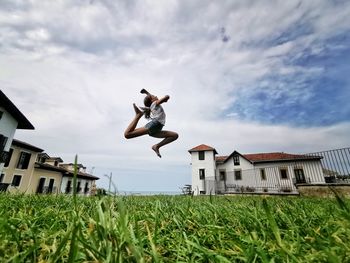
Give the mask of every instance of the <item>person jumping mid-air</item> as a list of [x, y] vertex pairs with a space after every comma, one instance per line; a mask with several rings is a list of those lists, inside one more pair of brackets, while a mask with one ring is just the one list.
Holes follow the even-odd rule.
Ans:
[[[136, 114], [134, 118], [129, 125], [125, 131], [124, 135], [126, 139], [130, 139], [148, 134], [150, 136], [157, 138], [165, 138], [157, 144], [153, 145], [152, 148], [159, 157], [161, 157], [159, 150], [159, 148], [174, 141], [178, 138], [178, 134], [175, 132], [162, 130], [165, 124], [166, 115], [163, 108], [161, 104], [168, 101], [170, 97], [168, 95], [160, 99], [156, 96], [151, 94], [146, 90], [142, 88], [141, 93], [146, 95], [144, 102], [145, 107], [138, 108], [134, 102], [133, 107]], [[144, 127], [136, 128], [138, 122], [143, 115], [145, 115], [146, 119], [151, 119]]]

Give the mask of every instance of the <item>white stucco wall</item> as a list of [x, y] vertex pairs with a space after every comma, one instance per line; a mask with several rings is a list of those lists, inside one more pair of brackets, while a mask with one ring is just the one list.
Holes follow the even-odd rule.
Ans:
[[[17, 120], [12, 117], [3, 107], [0, 107], [0, 111], [4, 112], [3, 113], [2, 117], [0, 120], [0, 133], [5, 136], [8, 137], [4, 150], [7, 151], [9, 151], [12, 141], [14, 137], [15, 132], [17, 128], [18, 124]], [[0, 164], [0, 172], [3, 171], [3, 167], [4, 163]]]
[[[80, 193], [78, 194], [83, 195], [84, 195], [84, 193], [85, 183], [88, 182], [88, 184], [89, 192], [87, 193], [89, 196], [91, 189], [91, 188], [93, 184], [93, 180], [89, 180], [85, 179], [77, 178], [77, 183], [80, 182], [81, 182], [80, 186], [82, 189]], [[65, 193], [68, 182], [69, 181], [71, 181], [71, 195], [73, 192], [73, 178], [71, 177], [66, 177], [66, 176], [62, 178], [61, 188], [60, 189], [61, 193]]]
[[[218, 191], [225, 191], [225, 183], [227, 187], [251, 187], [256, 188], [255, 191], [262, 191], [266, 189], [270, 192], [278, 192], [282, 189], [290, 188], [292, 192], [296, 192], [297, 190], [295, 186], [295, 177], [294, 170], [295, 168], [302, 169], [307, 183], [325, 183], [325, 182], [322, 170], [322, 166], [320, 161], [309, 161], [287, 162], [278, 162], [257, 164], [254, 166], [242, 158], [240, 159], [242, 180], [235, 180], [234, 171], [238, 169], [238, 166], [233, 166], [233, 160], [229, 160], [224, 164], [218, 164], [216, 173], [217, 173]], [[219, 174], [221, 169], [226, 171], [226, 182], [220, 180]], [[281, 168], [287, 169], [287, 179], [282, 179], [280, 173]], [[265, 168], [266, 180], [262, 180], [260, 170]]]
[[[205, 151], [204, 160], [199, 160], [199, 152], [191, 152], [192, 178], [192, 191], [194, 191], [194, 195], [199, 195], [201, 191], [205, 191], [207, 195], [211, 193], [215, 195], [215, 170], [216, 166], [215, 161], [214, 151]], [[200, 168], [205, 170], [205, 180], [200, 180], [199, 172]]]

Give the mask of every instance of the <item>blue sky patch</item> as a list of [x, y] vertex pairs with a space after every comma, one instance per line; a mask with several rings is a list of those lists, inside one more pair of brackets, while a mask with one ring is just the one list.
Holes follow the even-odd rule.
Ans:
[[322, 68], [323, 72], [310, 76], [306, 76], [301, 73], [297, 73], [289, 76], [271, 75], [262, 79], [261, 83], [268, 82], [268, 86], [258, 83], [253, 87], [247, 90], [243, 89], [236, 94], [237, 98], [233, 106], [228, 112], [235, 112], [241, 119], [273, 124], [287, 124], [297, 126], [325, 126], [344, 122], [350, 120], [350, 106], [349, 102], [350, 94], [350, 47], [343, 47], [348, 41], [350, 35], [342, 35], [325, 42], [323, 54], [314, 55], [306, 50], [303, 55], [297, 60], [293, 61], [293, 66], [299, 66], [303, 68]]

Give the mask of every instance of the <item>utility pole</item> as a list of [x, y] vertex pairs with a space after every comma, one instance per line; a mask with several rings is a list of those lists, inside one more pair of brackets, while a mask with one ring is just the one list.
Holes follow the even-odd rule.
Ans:
[[111, 185], [112, 177], [112, 173], [111, 171], [109, 178], [109, 187], [108, 190], [110, 194], [111, 191]]
[[112, 173], [111, 171], [110, 175], [105, 174], [104, 176], [105, 176], [109, 179], [109, 183], [108, 192], [111, 193], [111, 187], [112, 177]]

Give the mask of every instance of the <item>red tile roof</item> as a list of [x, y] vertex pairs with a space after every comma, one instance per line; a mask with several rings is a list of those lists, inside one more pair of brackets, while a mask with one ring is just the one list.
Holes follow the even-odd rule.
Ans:
[[[292, 160], [319, 159], [322, 157], [316, 156], [312, 156], [296, 154], [292, 154], [280, 152], [276, 152], [272, 153], [267, 153], [247, 154], [243, 154], [242, 156], [252, 163], [260, 162], [275, 161]], [[216, 161], [219, 162], [225, 162], [228, 158], [232, 156], [232, 154], [228, 156], [216, 156]]]
[[227, 156], [216, 156], [216, 158], [215, 158], [217, 162], [223, 162], [229, 157]]
[[189, 152], [204, 151], [215, 151], [213, 152], [217, 153], [215, 148], [212, 147], [204, 144], [200, 144], [202, 145], [199, 145], [189, 150]]
[[275, 152], [273, 153], [268, 153], [248, 154], [244, 154], [243, 156], [247, 159], [253, 162], [268, 161], [287, 160], [292, 160], [299, 159], [297, 160], [304, 159], [313, 159], [316, 157], [314, 156], [310, 156], [284, 153], [282, 152]]

